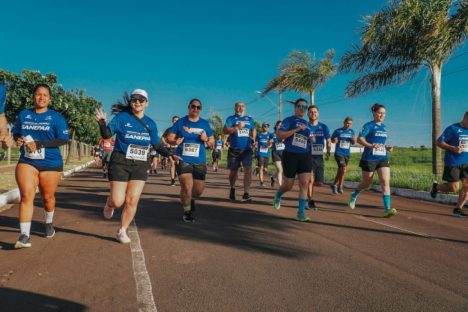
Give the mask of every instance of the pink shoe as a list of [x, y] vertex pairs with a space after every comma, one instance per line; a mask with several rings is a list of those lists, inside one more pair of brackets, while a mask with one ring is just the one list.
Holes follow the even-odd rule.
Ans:
[[117, 239], [120, 243], [125, 244], [130, 243], [131, 241], [127, 234], [125, 229], [121, 228], [120, 228], [117, 234]]
[[111, 219], [113, 215], [114, 211], [114, 209], [109, 207], [106, 201], [106, 204], [103, 210], [103, 215], [105, 219]]

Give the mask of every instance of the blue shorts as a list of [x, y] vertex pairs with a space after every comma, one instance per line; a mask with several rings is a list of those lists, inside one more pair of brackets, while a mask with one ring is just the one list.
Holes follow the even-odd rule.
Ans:
[[252, 153], [253, 155], [252, 149], [242, 150], [233, 149], [229, 148], [228, 152], [227, 161], [227, 165], [230, 170], [235, 170], [239, 169], [241, 162], [244, 167], [250, 167], [252, 164]]

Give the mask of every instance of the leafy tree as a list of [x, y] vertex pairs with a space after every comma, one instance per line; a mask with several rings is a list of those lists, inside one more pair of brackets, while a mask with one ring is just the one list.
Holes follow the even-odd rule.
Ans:
[[440, 133], [440, 101], [442, 68], [453, 52], [458, 47], [465, 41], [468, 31], [468, 0], [455, 1], [447, 0], [402, 0], [400, 1], [390, 1], [388, 7], [377, 13], [366, 18], [366, 24], [361, 33], [361, 44], [355, 46], [343, 56], [339, 69], [343, 72], [356, 72], [361, 74], [358, 78], [350, 82], [345, 91], [347, 96], [356, 96], [371, 90], [377, 89], [391, 84], [400, 83], [412, 78], [424, 67], [429, 68], [431, 73], [432, 105], [432, 143], [433, 173], [440, 178], [441, 172], [441, 151], [436, 148], [436, 140]]
[[223, 135], [223, 122], [222, 118], [218, 115], [217, 114], [213, 114], [208, 120], [211, 128], [212, 128], [214, 137], [216, 138], [219, 135]]

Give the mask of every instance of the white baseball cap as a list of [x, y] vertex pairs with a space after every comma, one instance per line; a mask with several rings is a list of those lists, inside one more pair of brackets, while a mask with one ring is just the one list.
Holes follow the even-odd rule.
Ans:
[[142, 89], [136, 89], [132, 91], [131, 96], [134, 95], [140, 95], [144, 97], [148, 100], [148, 95], [146, 91]]

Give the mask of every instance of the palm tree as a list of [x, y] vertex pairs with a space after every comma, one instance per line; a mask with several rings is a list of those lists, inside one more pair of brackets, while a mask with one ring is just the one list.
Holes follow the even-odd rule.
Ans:
[[324, 57], [320, 60], [318, 60], [306, 50], [305, 52], [294, 50], [290, 53], [285, 61], [279, 67], [280, 72], [278, 76], [272, 79], [261, 93], [265, 95], [273, 90], [277, 90], [280, 94], [286, 90], [292, 90], [301, 93], [308, 93], [310, 98], [310, 103], [315, 104], [315, 90], [326, 82], [328, 79], [336, 74], [337, 65], [332, 63], [336, 52], [332, 49], [326, 52]]
[[366, 18], [366, 23], [361, 35], [361, 45], [354, 46], [352, 50], [345, 53], [338, 69], [343, 72], [358, 72], [362, 75], [348, 84], [345, 91], [347, 96], [356, 96], [365, 92], [389, 85], [402, 82], [412, 78], [424, 67], [429, 68], [431, 72], [432, 106], [432, 143], [433, 173], [439, 178], [441, 174], [441, 151], [436, 148], [436, 140], [440, 133], [440, 101], [442, 68], [455, 49], [461, 45], [466, 38], [468, 29], [468, 0], [453, 1], [449, 0], [403, 0], [399, 1], [389, 1], [389, 6], [376, 14]]

